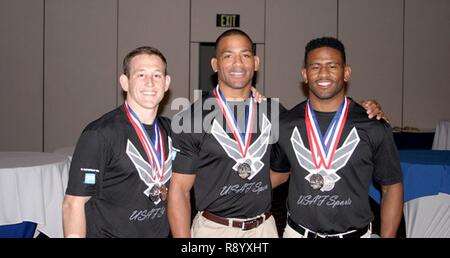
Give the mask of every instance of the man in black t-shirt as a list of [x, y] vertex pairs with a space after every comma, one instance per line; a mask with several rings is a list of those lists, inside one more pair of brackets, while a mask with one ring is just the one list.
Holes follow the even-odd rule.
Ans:
[[402, 213], [403, 201], [402, 175], [398, 153], [394, 143], [390, 127], [386, 122], [368, 119], [364, 108], [345, 95], [345, 83], [350, 79], [351, 69], [346, 63], [344, 46], [338, 39], [325, 37], [313, 40], [308, 43], [305, 50], [305, 60], [302, 76], [308, 86], [308, 99], [280, 116], [280, 137], [278, 143], [273, 149], [271, 163], [273, 185], [276, 186], [287, 180], [290, 171], [290, 178], [287, 203], [288, 221], [283, 237], [370, 237], [373, 217], [369, 204], [368, 190], [372, 177], [381, 185], [383, 195], [381, 205], [381, 237], [395, 237]]
[[[216, 42], [216, 55], [211, 62], [212, 67], [218, 74], [218, 85], [206, 99], [197, 101], [187, 110], [175, 116], [172, 123], [174, 147], [177, 153], [173, 165], [173, 176], [171, 180], [168, 208], [170, 226], [174, 237], [278, 237], [275, 221], [270, 212], [272, 196], [269, 168], [270, 154], [274, 128], [277, 124], [279, 104], [271, 99], [256, 105], [250, 93], [253, 74], [259, 67], [259, 58], [254, 54], [252, 41], [246, 33], [236, 29], [231, 29], [219, 36]], [[196, 208], [199, 212], [193, 220], [192, 231], [190, 227], [191, 219], [190, 191], [193, 186]]]
[[170, 119], [157, 116], [158, 107], [170, 85], [170, 78], [167, 74], [167, 62], [160, 50], [150, 47], [140, 47], [130, 52], [123, 60], [123, 74], [119, 77], [123, 91], [127, 93], [124, 104], [89, 124], [83, 131], [76, 146], [70, 169], [69, 180], [63, 207], [64, 237], [169, 237], [169, 228], [166, 212], [166, 201], [171, 170], [172, 153], [170, 133]]

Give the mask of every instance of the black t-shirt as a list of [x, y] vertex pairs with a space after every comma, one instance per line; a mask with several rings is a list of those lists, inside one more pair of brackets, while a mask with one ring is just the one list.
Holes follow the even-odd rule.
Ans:
[[[330, 167], [336, 172], [331, 175], [335, 181], [333, 189], [313, 189], [307, 178], [313, 174], [315, 167], [311, 161], [310, 147], [305, 122], [305, 113], [306, 101], [280, 116], [280, 139], [273, 149], [271, 167], [274, 171], [283, 172], [291, 171], [287, 205], [291, 218], [297, 223], [317, 232], [339, 233], [364, 227], [374, 218], [369, 205], [368, 192], [372, 176], [380, 185], [389, 185], [403, 181], [398, 152], [394, 143], [390, 126], [383, 122], [368, 118], [365, 109], [351, 100], [349, 107], [347, 119], [333, 159]], [[335, 113], [315, 112], [322, 134]], [[302, 142], [305, 149], [300, 147]]]
[[[285, 110], [278, 102], [269, 99], [261, 104], [257, 104], [257, 111], [248, 152], [245, 160], [251, 160], [252, 168], [252, 174], [247, 178], [242, 178], [237, 174], [238, 166], [243, 161], [236, 141], [224, 118], [222, 113], [212, 93], [207, 98], [196, 102], [188, 109], [174, 116], [173, 120], [172, 133], [174, 141], [174, 148], [177, 152], [176, 157], [173, 162], [173, 173], [196, 174], [194, 187], [196, 210], [207, 210], [222, 217], [249, 218], [270, 210], [271, 206], [272, 194], [269, 169], [270, 155], [272, 143], [276, 141], [277, 136], [273, 128], [278, 126], [279, 111]], [[230, 110], [233, 110], [235, 117], [240, 128], [244, 128], [246, 103], [242, 102], [229, 102]]]
[[[166, 211], [166, 201], [153, 201], [149, 199], [148, 194], [149, 189], [154, 183], [152, 176], [157, 177], [156, 173], [150, 174], [150, 164], [146, 154], [133, 127], [126, 116], [123, 106], [121, 106], [88, 125], [81, 134], [76, 147], [70, 169], [68, 187], [65, 194], [80, 196], [91, 196], [90, 200], [86, 203], [85, 208], [87, 228], [87, 237], [168, 237], [169, 229]], [[170, 119], [163, 117], [156, 117], [164, 138], [165, 162], [165, 172], [160, 180], [168, 187], [171, 174], [171, 166]], [[153, 125], [145, 125], [146, 132], [153, 138]]]

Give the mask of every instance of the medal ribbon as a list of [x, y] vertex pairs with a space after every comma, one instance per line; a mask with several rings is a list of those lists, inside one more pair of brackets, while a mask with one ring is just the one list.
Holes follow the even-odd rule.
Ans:
[[[307, 101], [307, 105], [305, 110], [306, 130], [307, 128], [308, 139], [311, 151], [312, 158], [316, 168], [320, 168], [322, 165], [325, 169], [329, 169], [342, 133], [347, 118], [349, 102], [345, 96], [344, 101], [343, 101], [328, 127], [324, 137], [323, 137], [313, 109], [310, 100]], [[320, 161], [316, 161], [318, 157]]]
[[125, 112], [137, 135], [146, 153], [149, 162], [152, 167], [155, 163], [157, 171], [156, 174], [150, 173], [153, 180], [157, 179], [155, 178], [162, 179], [164, 176], [164, 164], [165, 158], [164, 139], [161, 128], [159, 128], [157, 119], [155, 119], [154, 126], [154, 136], [153, 141], [149, 136], [145, 129], [144, 125], [140, 121], [138, 117], [134, 111], [128, 105], [125, 100], [124, 106]]
[[248, 116], [245, 117], [245, 129], [244, 133], [241, 133], [240, 129], [234, 116], [225, 98], [222, 94], [218, 85], [213, 92], [221, 110], [225, 118], [227, 123], [231, 130], [238, 144], [241, 153], [243, 158], [245, 158], [251, 141], [251, 135], [252, 137], [251, 131], [253, 127], [255, 109], [255, 105], [253, 102], [253, 98], [250, 93], [249, 100], [249, 109]]

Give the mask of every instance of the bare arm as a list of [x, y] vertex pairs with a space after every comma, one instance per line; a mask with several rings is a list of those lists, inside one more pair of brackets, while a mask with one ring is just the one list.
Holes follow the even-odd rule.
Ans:
[[381, 237], [396, 237], [398, 227], [402, 216], [403, 204], [403, 187], [402, 183], [398, 183], [391, 185], [386, 185], [382, 186], [382, 197], [380, 210], [381, 216], [381, 228], [380, 233]]
[[85, 207], [85, 203], [92, 197], [88, 196], [84, 197], [85, 196], [80, 196], [66, 195], [63, 202], [63, 221], [64, 237], [86, 237], [86, 226]]
[[271, 170], [270, 171], [270, 175], [271, 179], [272, 189], [275, 188], [280, 185], [284, 183], [288, 180], [290, 173], [291, 172], [288, 172], [282, 173]]
[[168, 199], [168, 217], [171, 230], [172, 234], [174, 238], [182, 238], [191, 237], [190, 232], [191, 213], [190, 196], [190, 191], [194, 183], [196, 175], [192, 175], [177, 173], [173, 173], [170, 181], [170, 185]]

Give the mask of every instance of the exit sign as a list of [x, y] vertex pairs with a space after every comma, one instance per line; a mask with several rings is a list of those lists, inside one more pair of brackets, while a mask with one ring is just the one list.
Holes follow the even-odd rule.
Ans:
[[217, 14], [216, 17], [216, 27], [240, 27], [240, 15], [238, 14]]

